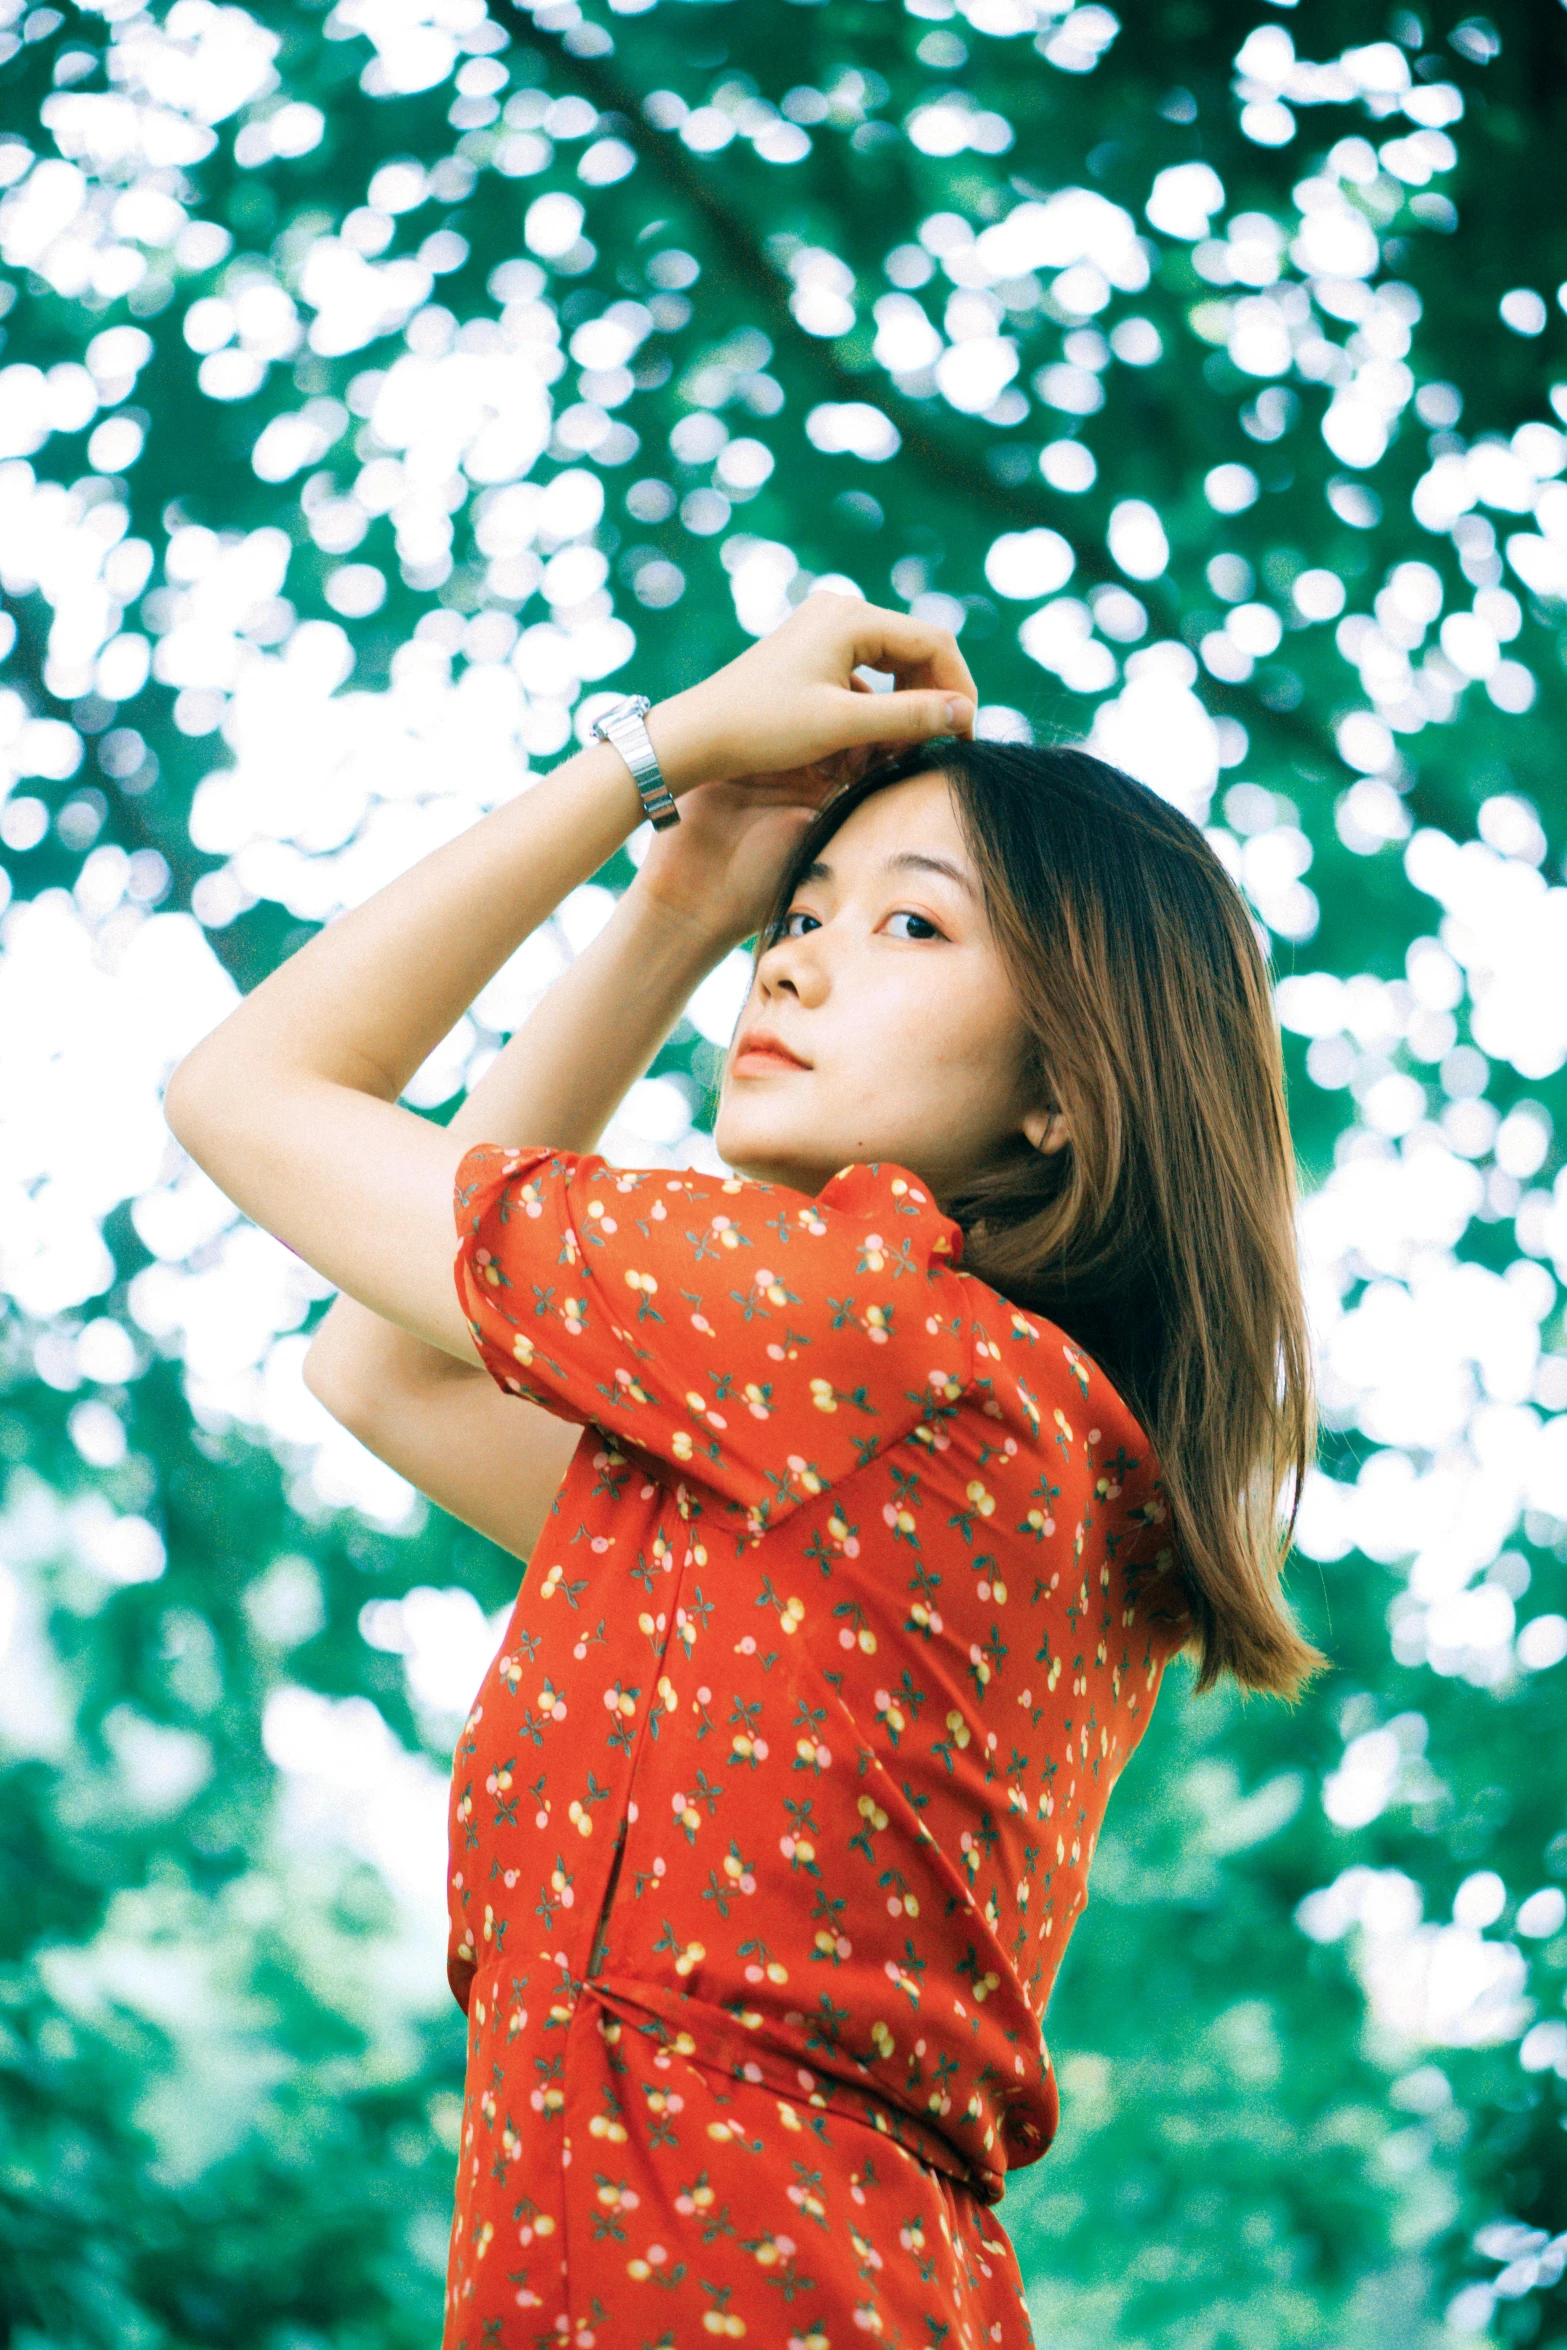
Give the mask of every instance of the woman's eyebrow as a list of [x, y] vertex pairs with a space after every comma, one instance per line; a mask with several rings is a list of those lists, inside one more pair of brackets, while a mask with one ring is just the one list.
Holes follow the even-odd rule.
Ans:
[[975, 894], [974, 885], [970, 877], [961, 867], [942, 857], [905, 851], [887, 860], [885, 869], [890, 872], [926, 872], [939, 874], [949, 879], [971, 896]]

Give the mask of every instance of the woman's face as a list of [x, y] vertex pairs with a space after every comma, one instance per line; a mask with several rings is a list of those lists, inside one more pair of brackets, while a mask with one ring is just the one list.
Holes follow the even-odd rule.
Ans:
[[981, 892], [945, 778], [927, 773], [875, 793], [846, 820], [796, 891], [780, 937], [763, 953], [728, 1056], [715, 1138], [721, 1157], [739, 1172], [813, 1194], [851, 1162], [892, 1161], [919, 1174], [939, 1199], [1027, 1132], [1037, 1144], [1049, 1123], [1024, 1094], [1027, 1033], [984, 910]]

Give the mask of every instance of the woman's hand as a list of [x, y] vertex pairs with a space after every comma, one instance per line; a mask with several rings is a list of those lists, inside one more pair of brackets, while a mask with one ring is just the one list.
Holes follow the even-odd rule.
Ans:
[[781, 874], [829, 785], [813, 783], [798, 773], [700, 785], [683, 794], [678, 825], [655, 833], [629, 896], [689, 924], [712, 942], [714, 960], [756, 932], [769, 915]]
[[[739, 782], [752, 791], [794, 788], [798, 805], [813, 806], [877, 755], [935, 737], [971, 731], [977, 699], [976, 687], [951, 633], [845, 595], [811, 594], [779, 628], [699, 685], [661, 704], [650, 714], [649, 732], [671, 790], [677, 798], [699, 786]], [[855, 673], [862, 668], [893, 674], [893, 691], [870, 694]]]
[[[976, 700], [974, 683], [951, 635], [851, 598], [826, 593], [808, 598], [786, 623], [701, 685], [659, 706], [650, 718], [650, 731], [672, 790], [681, 798], [681, 825], [655, 834], [635, 886], [640, 897], [700, 923], [724, 948], [753, 935], [770, 910], [781, 872], [821, 802], [891, 750], [940, 735], [969, 733]], [[894, 674], [893, 692], [874, 692], [856, 672], [861, 665]]]

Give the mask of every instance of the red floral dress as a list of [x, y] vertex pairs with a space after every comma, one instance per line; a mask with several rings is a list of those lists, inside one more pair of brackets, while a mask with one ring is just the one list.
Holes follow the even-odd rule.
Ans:
[[450, 1980], [469, 2017], [469, 2057], [447, 2301], [446, 2350], [675, 2350], [743, 2338], [773, 2350], [1025, 2346], [1031, 2339], [1014, 2253], [993, 2212], [1009, 2170], [1044, 2153], [1058, 2109], [1040, 2018], [1075, 1918], [1110, 1790], [1148, 1721], [1165, 1662], [1187, 1632], [1147, 1441], [1106, 1379], [1061, 1333], [958, 1270], [960, 1234], [906, 1170], [855, 1166], [813, 1199], [787, 1189], [684, 1172], [622, 1172], [590, 1157], [479, 1147], [457, 1173], [458, 1288], [482, 1357], [496, 1381], [585, 1430], [454, 1758]]

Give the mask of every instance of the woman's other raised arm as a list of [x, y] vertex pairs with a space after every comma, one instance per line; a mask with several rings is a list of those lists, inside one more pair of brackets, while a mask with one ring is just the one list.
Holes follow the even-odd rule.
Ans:
[[[305, 1383], [340, 1423], [431, 1500], [518, 1556], [528, 1557], [569, 1460], [576, 1432], [540, 1408], [502, 1395], [470, 1349], [462, 1361], [341, 1292], [315, 1333], [304, 1367]], [[645, 1068], [696, 984], [733, 942], [718, 922], [685, 920], [635, 884], [605, 927], [520, 1028], [444, 1130], [453, 1158], [475, 1141], [543, 1139], [562, 1149], [589, 1152], [626, 1089]]]

